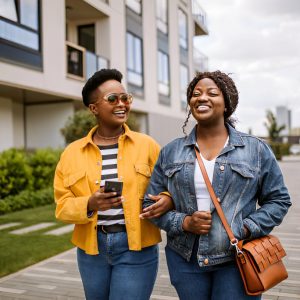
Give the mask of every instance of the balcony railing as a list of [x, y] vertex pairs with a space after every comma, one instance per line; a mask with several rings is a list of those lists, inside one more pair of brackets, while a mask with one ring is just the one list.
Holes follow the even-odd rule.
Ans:
[[66, 41], [67, 68], [67, 73], [68, 77], [76, 79], [83, 80], [87, 79], [93, 75], [97, 71], [103, 68], [109, 68], [109, 60], [103, 57], [91, 52], [80, 46]]
[[195, 31], [195, 35], [206, 35], [208, 34], [207, 21], [206, 13], [202, 8], [199, 2], [199, 0], [192, 0], [192, 12], [196, 26]]
[[197, 48], [194, 47], [193, 52], [193, 56], [194, 68], [196, 72], [203, 72], [208, 70], [208, 57], [197, 49]]

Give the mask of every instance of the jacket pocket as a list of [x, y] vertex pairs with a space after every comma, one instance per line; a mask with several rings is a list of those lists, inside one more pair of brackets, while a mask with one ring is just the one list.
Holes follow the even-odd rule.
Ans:
[[247, 165], [237, 164], [232, 164], [230, 165], [232, 170], [240, 175], [245, 178], [254, 178], [254, 171], [250, 169]]
[[177, 164], [175, 165], [167, 166], [164, 172], [165, 172], [165, 175], [170, 178], [177, 172], [181, 170], [183, 166], [183, 164]]
[[164, 173], [167, 178], [167, 184], [168, 190], [171, 194], [178, 193], [178, 192], [180, 189], [180, 182], [183, 182], [184, 179], [183, 176], [176, 176], [177, 173], [182, 169], [183, 165], [184, 164], [174, 164], [167, 166], [164, 171]]
[[79, 171], [72, 173], [66, 175], [63, 181], [64, 186], [65, 188], [69, 188], [73, 193], [76, 196], [81, 196], [86, 195], [89, 193], [89, 189], [88, 182], [86, 178], [86, 170], [79, 170]]
[[134, 166], [137, 176], [138, 194], [140, 199], [143, 199], [151, 176], [151, 170], [149, 165], [148, 164], [144, 164], [140, 163], [139, 164], [135, 164]]

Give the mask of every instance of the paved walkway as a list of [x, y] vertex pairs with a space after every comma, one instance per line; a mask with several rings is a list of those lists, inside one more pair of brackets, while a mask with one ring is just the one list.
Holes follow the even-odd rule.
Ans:
[[[38, 300], [45, 299], [68, 300], [84, 299], [83, 290], [76, 263], [76, 254], [74, 249], [71, 250], [27, 268], [19, 272], [0, 279], [0, 300], [10, 300], [23, 299]], [[296, 162], [282, 162], [281, 166], [293, 200], [293, 205], [283, 224], [275, 232], [280, 238], [288, 254], [285, 261], [289, 274], [289, 278], [279, 285], [267, 292], [263, 297], [264, 300], [287, 300], [300, 299], [300, 194], [300, 161]], [[153, 293], [151, 297], [152, 300], [178, 300], [175, 290], [170, 283], [164, 253], [164, 241], [160, 246], [160, 266], [158, 275]]]

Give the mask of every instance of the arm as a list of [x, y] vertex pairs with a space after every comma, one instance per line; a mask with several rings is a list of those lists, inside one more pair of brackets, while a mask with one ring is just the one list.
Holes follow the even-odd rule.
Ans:
[[[155, 203], [155, 200], [151, 199], [149, 195], [158, 195], [163, 192], [168, 190], [167, 179], [163, 170], [164, 152], [163, 148], [160, 153], [152, 174], [150, 181], [143, 203], [143, 207], [144, 209], [149, 206]], [[182, 223], [186, 215], [185, 213], [181, 213], [174, 210], [167, 212], [159, 217], [153, 218], [149, 220], [167, 232], [170, 235], [175, 235], [183, 233]]]
[[174, 207], [173, 202], [171, 196], [168, 195], [164, 193], [160, 193], [160, 194], [155, 196], [148, 193], [148, 197], [152, 200], [156, 202], [155, 203], [143, 209], [143, 213], [139, 215], [141, 219], [149, 219], [161, 216], [162, 215], [168, 211], [172, 210]]
[[245, 227], [251, 232], [251, 238], [262, 236], [270, 233], [274, 227], [279, 225], [282, 221], [288, 210], [291, 205], [290, 197], [284, 182], [281, 170], [271, 150], [264, 144], [260, 144], [260, 177], [258, 193], [258, 203], [260, 208], [245, 218], [243, 222]]
[[56, 169], [54, 181], [54, 190], [56, 205], [56, 218], [68, 223], [79, 224], [85, 224], [94, 220], [94, 218], [97, 218], [97, 214], [93, 214], [94, 211], [103, 210], [101, 211], [107, 210], [113, 207], [118, 207], [121, 203], [124, 200], [122, 196], [118, 197], [115, 192], [111, 192], [105, 193], [102, 189], [97, 191], [89, 196], [76, 197], [69, 187], [64, 185], [64, 176], [61, 170], [61, 160]]
[[87, 211], [89, 196], [76, 197], [68, 186], [67, 188], [64, 184], [64, 175], [62, 171], [62, 161], [60, 160], [56, 168], [54, 179], [54, 196], [56, 204], [56, 210], [55, 214], [57, 219], [68, 223], [79, 224], [85, 224], [92, 221], [96, 214], [92, 217], [88, 218]]

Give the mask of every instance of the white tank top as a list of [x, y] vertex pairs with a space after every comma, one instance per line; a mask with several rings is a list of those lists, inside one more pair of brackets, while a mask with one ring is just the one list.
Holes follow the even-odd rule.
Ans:
[[[198, 211], [210, 211], [211, 199], [208, 191], [198, 163], [196, 158], [195, 162], [194, 181], [197, 203]], [[214, 167], [216, 159], [216, 157], [211, 160], [207, 160], [200, 154], [207, 172], [209, 178], [211, 182], [213, 181], [213, 177]], [[227, 145], [229, 138], [227, 138], [224, 147]]]

